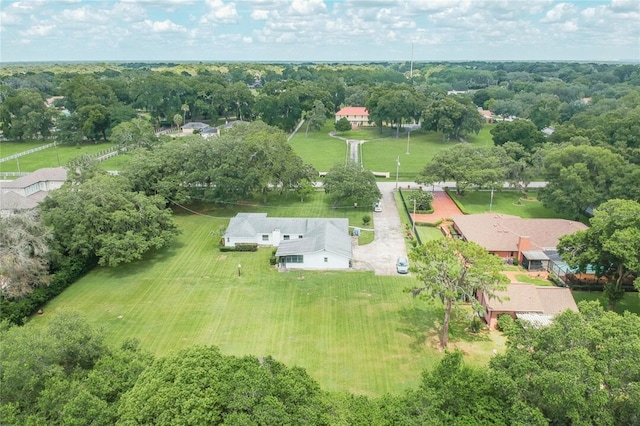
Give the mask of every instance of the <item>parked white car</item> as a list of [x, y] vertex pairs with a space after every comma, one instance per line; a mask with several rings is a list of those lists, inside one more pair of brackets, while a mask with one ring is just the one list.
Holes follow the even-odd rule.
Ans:
[[399, 274], [407, 274], [409, 271], [409, 266], [408, 259], [405, 257], [398, 257], [396, 264], [396, 269]]
[[382, 201], [377, 201], [379, 202], [374, 203], [373, 210], [374, 208], [374, 212], [381, 212], [382, 210]]

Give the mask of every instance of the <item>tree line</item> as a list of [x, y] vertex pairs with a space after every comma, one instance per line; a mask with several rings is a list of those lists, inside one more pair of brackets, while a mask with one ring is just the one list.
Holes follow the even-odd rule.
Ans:
[[[108, 139], [114, 127], [144, 111], [155, 128], [171, 126], [175, 115], [192, 120], [202, 120], [215, 124], [223, 120], [261, 120], [289, 133], [302, 118], [318, 115], [319, 110], [329, 119], [343, 105], [368, 106], [372, 121], [379, 125], [390, 124], [399, 129], [403, 123], [421, 121], [425, 129], [439, 131], [448, 138], [457, 140], [477, 130], [482, 123], [474, 112], [477, 107], [489, 109], [498, 116], [515, 116], [529, 120], [539, 129], [551, 125], [572, 124], [581, 137], [581, 131], [599, 121], [605, 138], [637, 140], [634, 129], [640, 75], [639, 66], [618, 64], [528, 63], [480, 62], [460, 64], [440, 63], [415, 63], [410, 74], [406, 63], [273, 65], [267, 64], [126, 64], [91, 66], [9, 69], [0, 78], [0, 121], [5, 139], [17, 140], [51, 136], [55, 125], [58, 141], [72, 143]], [[64, 115], [43, 105], [44, 98], [60, 96], [53, 104], [65, 110]], [[446, 96], [452, 90], [465, 93], [461, 96]], [[625, 131], [615, 124], [629, 123]], [[629, 110], [617, 110], [624, 103]]]
[[640, 366], [640, 320], [637, 315], [606, 312], [595, 302], [580, 304], [580, 312], [567, 311], [557, 316], [552, 325], [541, 328], [526, 327], [518, 321], [501, 321], [509, 341], [504, 352], [493, 356], [487, 368], [467, 366], [460, 351], [447, 352], [434, 368], [422, 373], [419, 386], [399, 394], [374, 397], [325, 391], [300, 367], [288, 367], [270, 356], [260, 357], [223, 355], [217, 347], [195, 346], [161, 358], [141, 349], [136, 341], [125, 341], [114, 347], [107, 346], [103, 332], [90, 326], [83, 317], [71, 312], [60, 314], [45, 328], [0, 326], [0, 386], [0, 415], [6, 425], [41, 424], [109, 425], [176, 424], [282, 425], [399, 425], [489, 424], [500, 425], [634, 425], [640, 420]]

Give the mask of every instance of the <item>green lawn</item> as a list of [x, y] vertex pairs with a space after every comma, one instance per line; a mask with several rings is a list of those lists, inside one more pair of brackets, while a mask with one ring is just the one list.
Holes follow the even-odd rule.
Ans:
[[521, 194], [516, 191], [494, 191], [493, 203], [490, 210], [491, 196], [491, 192], [487, 190], [480, 191], [468, 191], [463, 196], [456, 195], [454, 191], [450, 191], [450, 195], [462, 205], [465, 214], [474, 214], [485, 213], [490, 211], [503, 214], [514, 215], [526, 218], [560, 218], [563, 216], [543, 206], [542, 203], [535, 198], [537, 192], [529, 191], [529, 198], [526, 200], [521, 200]]
[[431, 240], [443, 238], [443, 234], [439, 229], [435, 227], [425, 226], [416, 226], [416, 231], [420, 237], [422, 242], [425, 242]]
[[528, 274], [523, 273], [521, 274], [516, 274], [515, 277], [518, 282], [527, 283], [533, 284], [539, 286], [553, 286], [554, 284], [550, 281], [546, 279], [529, 276]]
[[331, 169], [335, 165], [344, 163], [348, 157], [347, 146], [346, 141], [330, 137], [328, 133], [334, 130], [332, 120], [327, 120], [324, 127], [318, 131], [311, 131], [306, 135], [303, 126], [300, 130], [290, 141], [290, 143], [295, 152], [302, 158], [304, 162], [312, 165], [320, 172], [325, 172]]
[[[640, 297], [639, 293], [633, 292], [626, 292], [623, 299], [616, 306], [615, 312], [622, 314], [625, 310], [626, 311], [640, 315]], [[602, 306], [607, 309], [608, 305], [604, 296], [601, 292], [573, 291], [572, 293], [577, 304], [578, 302], [585, 301], [599, 301]]]
[[[365, 168], [378, 172], [390, 172], [390, 180], [395, 180], [397, 158], [401, 161], [398, 173], [399, 181], [413, 181], [435, 154], [456, 144], [454, 141], [444, 141], [441, 133], [418, 131], [411, 132], [409, 139], [403, 132], [398, 139], [394, 130], [384, 128], [381, 134], [376, 127], [366, 127], [336, 134], [338, 136], [348, 139], [365, 140], [362, 149], [362, 161]], [[332, 120], [328, 120], [322, 129], [305, 135], [304, 127], [289, 141], [296, 152], [304, 161], [314, 165], [318, 171], [326, 171], [336, 164], [341, 164], [348, 156], [345, 141], [330, 137], [328, 133], [334, 130]], [[493, 143], [489, 132], [492, 126], [487, 124], [478, 135], [473, 135], [467, 138], [468, 142], [480, 145]]]
[[[116, 268], [96, 268], [44, 307], [45, 314], [34, 318], [29, 325], [44, 325], [59, 311], [72, 309], [81, 312], [94, 324], [104, 329], [109, 343], [115, 344], [127, 338], [138, 338], [143, 347], [160, 355], [198, 344], [219, 346], [224, 353], [238, 355], [271, 355], [290, 366], [303, 366], [326, 390], [372, 395], [397, 392], [417, 386], [422, 369], [431, 368], [443, 355], [435, 349], [436, 329], [443, 315], [442, 304], [416, 299], [402, 290], [410, 284], [411, 277], [383, 277], [363, 272], [330, 272], [280, 273], [268, 264], [271, 249], [264, 249], [254, 253], [221, 253], [215, 247], [220, 235], [215, 232], [227, 225], [227, 220], [197, 215], [176, 215], [182, 234], [172, 246], [142, 261]], [[468, 319], [463, 315], [455, 319], [451, 332], [452, 342], [469, 354], [468, 362], [476, 365], [485, 364], [496, 345], [489, 334], [469, 335], [464, 331]], [[238, 277], [237, 266], [242, 263], [242, 277]]]
[[50, 140], [27, 140], [22, 142], [12, 142], [4, 141], [0, 142], [0, 158], [2, 158], [15, 154], [26, 151], [30, 149], [49, 144], [54, 141]]
[[[21, 172], [31, 172], [41, 168], [50, 167], [64, 166], [73, 158], [87, 154], [93, 154], [111, 147], [113, 143], [108, 143], [90, 144], [75, 146], [61, 145], [57, 147], [52, 147], [12, 160], [0, 164], [0, 171], [5, 172], [18, 172], [18, 165]], [[14, 142], [2, 142], [3, 146], [3, 157], [4, 155], [4, 144], [8, 144], [9, 149], [16, 149], [14, 145], [19, 144]], [[29, 148], [17, 150], [20, 152], [28, 150]]]

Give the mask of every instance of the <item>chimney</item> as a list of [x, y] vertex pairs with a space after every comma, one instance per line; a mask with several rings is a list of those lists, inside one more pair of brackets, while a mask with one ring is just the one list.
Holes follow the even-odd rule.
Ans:
[[522, 266], [523, 258], [524, 258], [522, 252], [530, 250], [531, 246], [530, 236], [519, 236], [518, 239], [517, 247], [518, 251], [518, 264]]

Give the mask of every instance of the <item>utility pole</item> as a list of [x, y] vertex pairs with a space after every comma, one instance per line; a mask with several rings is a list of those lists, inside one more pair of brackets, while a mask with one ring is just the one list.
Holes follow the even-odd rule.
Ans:
[[406, 153], [407, 155], [410, 154], [409, 144], [410, 142], [410, 131], [407, 131], [407, 146]]
[[489, 212], [491, 212], [492, 211], [492, 207], [494, 194], [494, 189], [493, 186], [491, 190], [490, 201]]
[[399, 156], [397, 157], [396, 172], [396, 183], [395, 188], [396, 190], [398, 189], [398, 185], [399, 167], [400, 165]]

